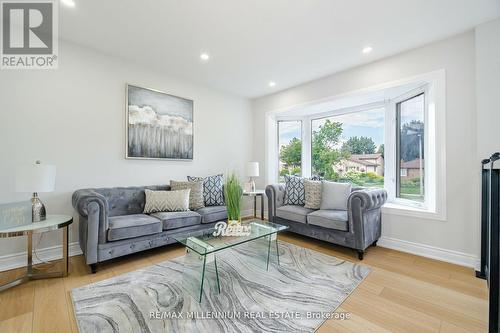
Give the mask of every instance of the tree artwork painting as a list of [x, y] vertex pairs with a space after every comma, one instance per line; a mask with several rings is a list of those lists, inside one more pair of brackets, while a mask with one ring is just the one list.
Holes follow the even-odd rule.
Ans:
[[127, 85], [127, 151], [126, 158], [149, 159], [166, 159], [193, 160], [193, 101], [154, 90], [131, 85]]

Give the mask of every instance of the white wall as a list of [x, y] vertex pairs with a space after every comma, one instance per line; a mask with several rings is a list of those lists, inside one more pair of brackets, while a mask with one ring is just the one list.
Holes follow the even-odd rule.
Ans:
[[493, 152], [500, 151], [500, 95], [499, 91], [500, 87], [500, 19], [493, 21], [478, 26], [475, 31], [476, 65], [476, 83], [477, 105], [478, 114], [477, 119], [477, 146], [478, 160], [488, 157]]
[[477, 206], [475, 180], [477, 174], [475, 112], [475, 63], [474, 32], [470, 31], [457, 36], [366, 65], [342, 72], [265, 97], [253, 101], [254, 119], [254, 158], [265, 164], [265, 113], [271, 111], [346, 93], [442, 69], [446, 70], [446, 119], [447, 201], [447, 221], [440, 221], [387, 214], [383, 215], [382, 235], [388, 241], [392, 241], [392, 246], [404, 246], [408, 249], [418, 250], [422, 254], [436, 256], [436, 253], [445, 259], [470, 265], [474, 262], [479, 250], [477, 239]]
[[[61, 43], [59, 69], [36, 71], [0, 71], [0, 203], [29, 199], [30, 194], [15, 193], [13, 177], [16, 167], [38, 160], [57, 165], [57, 190], [53, 193], [41, 194], [49, 213], [75, 214], [71, 205], [71, 193], [78, 188], [158, 184], [168, 184], [171, 179], [184, 180], [187, 175], [207, 175], [224, 172], [236, 168], [243, 177], [244, 164], [251, 159], [252, 141], [252, 116], [249, 101], [244, 99], [182, 81], [158, 72], [68, 43]], [[194, 162], [169, 161], [125, 160], [125, 86], [127, 82], [164, 91], [173, 94], [193, 99], [195, 103], [194, 118], [195, 132]], [[25, 239], [0, 239], [0, 256], [25, 250]], [[56, 244], [57, 235], [53, 234], [43, 240], [40, 247]], [[77, 227], [76, 222], [71, 229], [71, 241], [77, 241]]]

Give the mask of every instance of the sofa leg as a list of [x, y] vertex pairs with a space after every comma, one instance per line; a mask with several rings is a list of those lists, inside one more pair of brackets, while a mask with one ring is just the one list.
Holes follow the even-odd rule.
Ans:
[[357, 250], [358, 258], [359, 260], [363, 260], [364, 255], [364, 251], [362, 250]]
[[374, 247], [378, 246], [377, 245], [377, 240], [373, 242], [372, 245]]
[[91, 264], [90, 266], [92, 274], [95, 274], [97, 271], [97, 263], [93, 263], [95, 264]]

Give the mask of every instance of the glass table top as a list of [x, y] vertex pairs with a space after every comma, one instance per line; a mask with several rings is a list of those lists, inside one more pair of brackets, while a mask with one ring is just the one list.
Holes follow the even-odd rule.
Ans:
[[250, 228], [242, 231], [247, 231], [246, 235], [238, 236], [230, 236], [216, 235], [219, 230], [217, 227], [221, 221], [212, 228], [190, 232], [182, 233], [173, 236], [174, 239], [194, 251], [202, 255], [208, 254], [228, 248], [240, 244], [271, 235], [283, 230], [288, 229], [288, 226], [282, 225], [261, 220], [251, 220], [240, 223], [243, 228], [248, 227]]
[[18, 226], [6, 228], [0, 228], [0, 238], [26, 235], [28, 233], [40, 233], [59, 229], [67, 226], [71, 224], [73, 220], [72, 216], [66, 215], [47, 215], [46, 220], [39, 222], [35, 222], [25, 225]]

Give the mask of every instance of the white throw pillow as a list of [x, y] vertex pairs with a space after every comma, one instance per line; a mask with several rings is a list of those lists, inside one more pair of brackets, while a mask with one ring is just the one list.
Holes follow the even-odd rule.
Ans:
[[146, 189], [145, 191], [146, 199], [144, 210], [144, 213], [166, 212], [181, 211], [188, 211], [189, 209], [190, 189], [179, 190], [175, 191], [154, 191]]
[[325, 181], [322, 181], [322, 195], [320, 209], [333, 210], [347, 210], [348, 199], [351, 192], [351, 183], [341, 183]]

